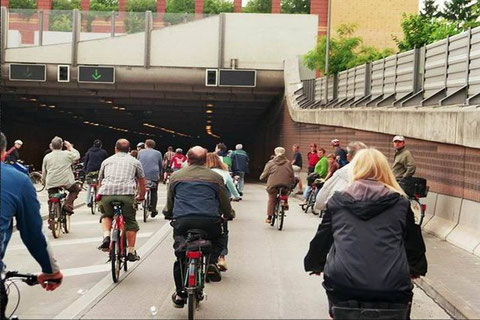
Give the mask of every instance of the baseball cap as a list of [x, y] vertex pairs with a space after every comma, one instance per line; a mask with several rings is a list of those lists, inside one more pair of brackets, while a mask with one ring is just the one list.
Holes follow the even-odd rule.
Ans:
[[404, 136], [400, 135], [398, 135], [394, 137], [392, 141], [405, 141], [405, 140]]
[[23, 145], [23, 142], [21, 140], [17, 140], [13, 143], [16, 144]]
[[285, 153], [285, 149], [282, 147], [276, 147], [274, 150], [274, 152], [276, 156], [283, 155]]

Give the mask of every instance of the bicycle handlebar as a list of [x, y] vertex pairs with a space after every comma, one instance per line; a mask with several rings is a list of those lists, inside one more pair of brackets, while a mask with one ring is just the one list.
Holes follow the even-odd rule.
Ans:
[[[19, 279], [27, 284], [27, 285], [32, 286], [39, 284], [37, 275], [31, 274], [23, 274], [16, 271], [7, 271], [4, 278], [5, 280], [14, 278]], [[49, 279], [45, 282], [48, 284], [57, 284], [61, 283], [61, 279]]]

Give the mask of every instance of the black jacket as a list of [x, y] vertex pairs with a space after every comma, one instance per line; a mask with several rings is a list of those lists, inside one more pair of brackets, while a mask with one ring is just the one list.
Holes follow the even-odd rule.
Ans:
[[410, 275], [420, 276], [427, 273], [427, 263], [425, 255], [425, 246], [419, 226], [415, 224], [409, 201], [397, 193], [392, 192], [381, 184], [373, 181], [361, 180], [353, 184], [343, 192], [336, 192], [328, 202], [326, 212], [314, 238], [311, 242], [309, 251], [304, 261], [305, 271], [324, 272], [325, 286], [345, 293], [352, 290], [368, 293], [375, 292], [407, 292], [412, 290]]
[[92, 148], [89, 148], [85, 156], [84, 166], [86, 174], [87, 173], [97, 171], [101, 170], [100, 169], [101, 164], [108, 156], [107, 152], [104, 149], [95, 147], [90, 147]]

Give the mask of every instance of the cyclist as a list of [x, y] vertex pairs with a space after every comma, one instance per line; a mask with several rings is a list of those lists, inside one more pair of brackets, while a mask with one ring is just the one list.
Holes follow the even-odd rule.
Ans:
[[139, 142], [137, 145], [137, 149], [136, 147], [138, 154], [141, 150], [145, 149], [145, 144], [144, 142]]
[[232, 153], [230, 157], [232, 162], [232, 170], [234, 174], [239, 176], [238, 186], [238, 190], [241, 196], [243, 196], [243, 192], [245, 175], [249, 173], [249, 157], [247, 153], [243, 149], [243, 144], [237, 144], [235, 149]]
[[[221, 159], [214, 153], [208, 153], [207, 155], [206, 166], [222, 176], [226, 187], [228, 195], [233, 201], [237, 201], [241, 200], [240, 195], [235, 186], [231, 176], [229, 174], [227, 165], [221, 161]], [[222, 251], [218, 260], [217, 266], [219, 267], [220, 271], [227, 271], [227, 266], [225, 257], [228, 253], [228, 224], [226, 220], [223, 224], [224, 240], [224, 248]]]
[[[145, 194], [145, 176], [140, 162], [129, 155], [130, 145], [129, 141], [125, 139], [118, 139], [115, 145], [115, 154], [103, 161], [99, 173], [99, 194], [102, 195], [99, 208], [102, 213], [103, 243], [97, 248], [103, 251], [108, 251], [110, 243], [110, 232], [114, 213], [111, 201], [118, 201], [123, 203], [122, 213], [125, 221], [125, 226], [128, 252], [127, 257], [129, 261], [134, 262], [140, 259], [135, 250], [136, 234], [140, 228], [135, 218], [136, 212], [134, 208], [134, 201], [143, 201]], [[135, 191], [137, 185], [140, 193], [135, 200]]]
[[101, 140], [97, 139], [93, 143], [93, 147], [89, 148], [85, 156], [84, 165], [86, 176], [86, 181], [90, 183], [87, 184], [86, 197], [86, 203], [89, 208], [93, 205], [90, 202], [90, 195], [91, 189], [90, 182], [98, 180], [98, 172], [100, 169], [101, 163], [108, 157], [108, 153], [102, 148], [102, 144]]
[[[206, 276], [212, 281], [221, 281], [221, 276], [216, 263], [223, 248], [222, 217], [228, 220], [233, 218], [232, 210], [223, 179], [220, 175], [206, 167], [207, 150], [199, 146], [195, 146], [188, 151], [187, 155], [189, 165], [183, 169], [172, 174], [167, 193], [167, 202], [163, 212], [166, 219], [173, 219], [171, 224], [174, 229], [173, 235], [175, 240], [174, 249], [178, 248], [184, 243], [186, 232], [191, 229], [200, 229], [208, 233], [208, 238], [212, 243], [212, 250]], [[182, 268], [177, 258], [174, 264], [174, 277], [176, 289], [172, 296], [174, 307], [182, 308], [186, 300], [186, 294], [183, 290], [182, 275]], [[185, 262], [185, 253], [176, 251], [175, 256]]]
[[286, 150], [282, 147], [276, 147], [274, 150], [275, 157], [267, 163], [260, 177], [261, 182], [267, 180], [267, 191], [268, 195], [267, 210], [267, 216], [266, 223], [270, 224], [275, 208], [276, 197], [278, 190], [277, 188], [281, 186], [290, 187], [294, 185], [294, 176], [293, 167], [284, 154]]
[[171, 158], [170, 163], [170, 165], [173, 171], [177, 171], [181, 169], [184, 165], [184, 164], [187, 160], [187, 158], [184, 154], [183, 156], [183, 151], [181, 148], [177, 148], [175, 152], [175, 155]]
[[[328, 199], [333, 195], [335, 191], [343, 191], [347, 187], [351, 180], [351, 166], [352, 165], [348, 164], [343, 167], [337, 170], [325, 183], [317, 195], [314, 209], [320, 211], [325, 210], [325, 206]], [[349, 143], [347, 147], [347, 160], [352, 161], [358, 151], [362, 149], [366, 149], [367, 147], [364, 143], [359, 141]]]
[[392, 168], [394, 174], [397, 179], [409, 178], [413, 176], [416, 170], [416, 166], [415, 161], [410, 151], [406, 149], [405, 144], [405, 139], [403, 136], [397, 135], [392, 140], [395, 151], [394, 160]]
[[352, 183], [343, 191], [337, 192], [328, 200], [327, 209], [304, 261], [305, 270], [319, 274], [324, 271], [324, 286], [329, 302], [330, 317], [332, 315], [332, 306], [346, 306], [353, 301], [359, 302], [401, 304], [410, 308], [413, 295], [413, 286], [410, 279], [425, 275], [427, 271], [427, 263], [425, 255], [425, 247], [420, 228], [414, 221], [414, 216], [405, 194], [395, 179], [385, 156], [376, 149], [365, 149], [358, 152], [352, 166]]
[[331, 144], [334, 148], [336, 159], [340, 167], [340, 168], [348, 164], [347, 155], [346, 151], [342, 148], [340, 146], [340, 141], [337, 139], [333, 139], [331, 142]]
[[[3, 260], [13, 229], [13, 218], [16, 218], [16, 228], [19, 230], [22, 240], [32, 256], [41, 266], [42, 272], [38, 277], [38, 281], [46, 291], [55, 290], [61, 283], [47, 283], [48, 280], [57, 279], [62, 280], [63, 276], [52, 254], [51, 249], [42, 231], [42, 219], [40, 213], [40, 205], [34, 188], [28, 176], [18, 171], [11, 166], [0, 162], [1, 181], [0, 186], [1, 203], [0, 210], [0, 272], [4, 271], [5, 267]], [[5, 311], [8, 300], [8, 298], [3, 280], [0, 280], [0, 319], [6, 319]], [[5, 135], [0, 132], [0, 157], [3, 162], [5, 157], [7, 141]]]
[[150, 139], [146, 139], [145, 144], [146, 148], [138, 153], [138, 159], [142, 165], [145, 175], [146, 180], [150, 181], [151, 209], [151, 218], [155, 217], [158, 213], [157, 209], [158, 193], [158, 183], [160, 179], [162, 164], [162, 155], [160, 151], [154, 149], [156, 144], [154, 140]]
[[[65, 200], [63, 208], [68, 213], [73, 214], [73, 209], [74, 201], [81, 190], [80, 186], [76, 183], [73, 171], [72, 166], [80, 157], [79, 153], [70, 142], [64, 140], [57, 136], [51, 140], [52, 152], [46, 155], [43, 160], [42, 167], [42, 177], [45, 182], [48, 194], [57, 193], [59, 188], [64, 188], [69, 191], [69, 193]], [[64, 145], [67, 150], [61, 150]]]
[[17, 140], [14, 142], [14, 146], [7, 151], [6, 153], [5, 162], [8, 163], [16, 163], [20, 158], [18, 150], [22, 147], [23, 143], [21, 140]]
[[[314, 170], [315, 171], [309, 175], [312, 176], [308, 179], [313, 181], [310, 182], [312, 183], [317, 179], [325, 179], [328, 173], [329, 164], [327, 159], [325, 156], [325, 149], [321, 148], [317, 149], [317, 153], [319, 160], [316, 164]], [[307, 204], [307, 200], [311, 192], [311, 185], [308, 185], [303, 195], [304, 201], [305, 202], [299, 205], [303, 205]], [[317, 189], [317, 193], [318, 191], [320, 189]]]
[[175, 154], [175, 152], [173, 152], [173, 147], [171, 146], [169, 146], [166, 153], [164, 154], [163, 161], [163, 181], [165, 182], [167, 179], [167, 174], [172, 172], [171, 171], [170, 162], [173, 157]]

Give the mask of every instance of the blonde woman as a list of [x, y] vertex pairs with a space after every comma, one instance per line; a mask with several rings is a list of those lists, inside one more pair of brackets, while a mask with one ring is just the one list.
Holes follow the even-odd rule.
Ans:
[[[206, 166], [222, 176], [225, 184], [229, 192], [232, 199], [236, 201], [241, 199], [239, 194], [228, 171], [227, 164], [223, 163], [219, 156], [215, 153], [208, 153], [207, 155]], [[220, 271], [227, 271], [227, 266], [225, 257], [228, 253], [228, 224], [226, 220], [223, 224], [223, 232], [224, 236], [222, 239], [223, 248], [221, 253], [218, 259], [217, 265]]]
[[399, 308], [398, 304], [409, 310], [413, 295], [411, 278], [425, 275], [427, 270], [425, 247], [419, 226], [415, 224], [409, 202], [394, 176], [384, 155], [374, 148], [360, 150], [353, 160], [351, 184], [342, 192], [337, 192], [328, 200], [326, 212], [311, 245], [304, 262], [306, 271], [311, 271], [317, 274], [324, 272], [324, 287], [328, 296], [330, 316], [333, 317], [332, 306], [346, 306], [347, 301], [357, 301], [360, 308], [363, 303], [385, 303], [388, 308]]

